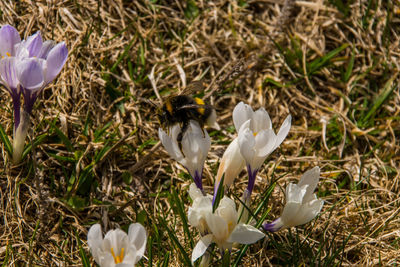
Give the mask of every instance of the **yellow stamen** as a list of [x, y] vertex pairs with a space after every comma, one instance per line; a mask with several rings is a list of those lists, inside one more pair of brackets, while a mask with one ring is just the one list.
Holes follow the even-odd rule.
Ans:
[[253, 136], [255, 136], [259, 133], [255, 132], [254, 131]]
[[111, 253], [114, 259], [115, 264], [118, 264], [123, 262], [124, 254], [124, 248], [121, 248], [121, 252], [120, 254], [116, 256], [114, 252], [113, 248], [111, 248]]
[[11, 57], [11, 54], [7, 52], [6, 51], [6, 55], [9, 57]]
[[[205, 105], [204, 101], [201, 99], [196, 97], [195, 99], [194, 97], [195, 102], [199, 105]], [[204, 114], [205, 110], [204, 108], [198, 108], [198, 112], [202, 115]]]

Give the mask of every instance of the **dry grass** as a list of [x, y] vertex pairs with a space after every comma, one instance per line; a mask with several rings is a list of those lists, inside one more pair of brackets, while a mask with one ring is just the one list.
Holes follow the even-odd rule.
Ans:
[[[272, 177], [281, 177], [268, 205], [272, 209], [270, 219], [281, 213], [283, 197], [281, 187], [314, 165], [322, 168], [322, 181], [319, 193], [326, 203], [320, 217], [305, 227], [270, 235], [264, 243], [253, 247], [243, 261], [249, 266], [317, 264], [324, 265], [395, 265], [400, 261], [399, 178], [400, 95], [398, 90], [400, 55], [400, 22], [398, 2], [374, 0], [351, 1], [350, 9], [340, 11], [334, 4], [343, 1], [298, 1], [293, 8], [295, 17], [286, 22], [279, 20], [283, 2], [270, 0], [237, 1], [231, 0], [197, 1], [197, 9], [188, 12], [191, 1], [111, 1], [2, 1], [0, 5], [0, 24], [12, 24], [25, 37], [40, 29], [45, 39], [66, 40], [70, 52], [68, 61], [57, 81], [43, 92], [33, 112], [31, 138], [43, 137], [34, 147], [20, 166], [12, 167], [2, 144], [2, 153], [4, 170], [0, 171], [0, 209], [3, 221], [0, 225], [0, 258], [7, 259], [8, 266], [81, 266], [78, 237], [82, 240], [84, 250], [87, 231], [91, 224], [100, 221], [104, 227], [126, 226], [131, 222], [142, 221], [153, 240], [152, 254], [154, 264], [163, 260], [167, 248], [174, 247], [167, 234], [158, 232], [159, 216], [170, 213], [166, 218], [184, 245], [182, 224], [173, 214], [168, 194], [173, 186], [182, 191], [186, 208], [189, 203], [185, 193], [190, 182], [182, 167], [167, 156], [163, 149], [159, 149], [157, 133], [158, 124], [152, 107], [139, 99], [158, 99], [147, 76], [154, 69], [157, 90], [162, 97], [184, 87], [178, 67], [183, 67], [187, 82], [203, 75], [209, 84], [221, 69], [226, 74], [237, 59], [258, 60], [259, 64], [214, 93], [208, 101], [216, 107], [222, 131], [213, 133], [213, 146], [207, 162], [205, 183], [210, 191], [219, 158], [234, 135], [230, 113], [237, 102], [244, 101], [255, 107], [265, 107], [276, 126], [290, 113], [293, 117], [292, 128], [288, 137], [279, 150], [273, 153], [258, 176], [255, 192], [261, 192], [270, 184]], [[8, 135], [13, 133], [11, 98], [4, 90], [1, 97], [0, 123]], [[182, 266], [184, 262], [176, 249], [170, 256], [170, 266]], [[319, 58], [324, 58], [342, 45], [348, 45], [320, 65], [310, 63]], [[384, 90], [389, 91], [389, 97], [379, 106]], [[288, 24], [288, 35], [275, 26]], [[244, 187], [245, 173], [236, 188]], [[308, 256], [319, 255], [313, 264]], [[184, 247], [190, 255], [190, 246]]]

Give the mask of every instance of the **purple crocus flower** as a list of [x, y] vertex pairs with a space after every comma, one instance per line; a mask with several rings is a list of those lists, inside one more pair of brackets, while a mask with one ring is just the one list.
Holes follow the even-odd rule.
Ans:
[[[38, 95], [44, 87], [54, 80], [61, 70], [67, 60], [68, 51], [65, 43], [63, 42], [57, 44], [53, 41], [47, 41], [43, 42], [40, 31], [22, 41], [16, 29], [8, 24], [0, 28], [0, 83], [3, 84], [12, 97], [14, 110], [14, 125], [13, 160], [15, 164], [20, 161], [29, 123], [29, 116], [32, 112], [32, 109]], [[24, 105], [21, 114], [21, 103], [20, 96], [22, 92], [24, 99]]]

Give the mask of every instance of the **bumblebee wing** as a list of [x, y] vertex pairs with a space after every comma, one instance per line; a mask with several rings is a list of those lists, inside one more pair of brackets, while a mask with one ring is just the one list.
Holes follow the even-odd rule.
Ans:
[[176, 109], [178, 110], [191, 109], [200, 108], [204, 108], [205, 106], [206, 105], [192, 104], [188, 104], [186, 105], [181, 106], [178, 108]]
[[214, 109], [215, 108], [211, 105], [203, 104], [205, 105], [201, 104], [186, 104], [188, 105], [184, 105], [176, 109], [179, 110], [189, 109], [206, 108], [210, 108]]
[[196, 92], [205, 90], [204, 89], [204, 85], [202, 80], [196, 80], [198, 81], [193, 81], [189, 84], [188, 84], [186, 88], [182, 90], [181, 95], [191, 95], [195, 93]]

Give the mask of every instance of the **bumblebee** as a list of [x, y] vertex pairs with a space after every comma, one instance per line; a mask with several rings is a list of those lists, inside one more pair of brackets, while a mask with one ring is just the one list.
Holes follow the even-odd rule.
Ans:
[[189, 96], [192, 92], [203, 89], [203, 85], [201, 81], [193, 81], [181, 94], [169, 97], [165, 100], [163, 105], [159, 109], [158, 116], [161, 126], [168, 131], [170, 127], [174, 126], [176, 124], [180, 124], [181, 130], [177, 137], [177, 141], [182, 152], [182, 147], [181, 143], [184, 134], [188, 128], [190, 120], [197, 121], [202, 129], [207, 125], [216, 129], [219, 130], [219, 126], [216, 122], [216, 114], [215, 110], [211, 105], [207, 105], [201, 98]]

